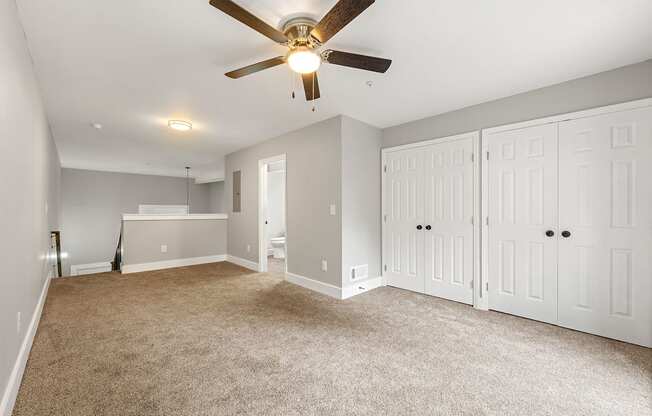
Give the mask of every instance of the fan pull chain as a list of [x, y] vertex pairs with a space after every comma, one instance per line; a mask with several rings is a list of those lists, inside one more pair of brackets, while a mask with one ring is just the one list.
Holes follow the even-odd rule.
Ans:
[[291, 91], [291, 97], [294, 101], [296, 95], [295, 94], [295, 88], [294, 75], [293, 71], [289, 71], [289, 76]]
[[312, 73], [312, 104], [313, 104], [312, 108], [312, 112], [315, 112], [316, 110], [315, 88], [315, 85], [316, 71]]

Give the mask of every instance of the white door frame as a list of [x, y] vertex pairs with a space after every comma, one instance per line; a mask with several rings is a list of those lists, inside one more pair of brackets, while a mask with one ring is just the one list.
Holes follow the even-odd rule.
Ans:
[[[480, 203], [480, 131], [472, 131], [466, 133], [421, 141], [404, 145], [389, 147], [381, 149], [381, 208], [382, 212], [381, 221], [381, 259], [385, 249], [386, 236], [385, 217], [386, 213], [385, 204], [385, 177], [386, 155], [393, 152], [459, 140], [473, 138], [473, 155], [474, 173], [473, 178], [474, 186], [473, 233], [474, 237], [473, 248], [474, 252], [473, 261], [473, 279], [474, 307], [486, 310], [488, 307], [488, 302], [481, 291], [482, 283], [480, 253], [481, 246], [480, 235], [481, 228], [478, 220], [481, 218]], [[385, 259], [382, 259], [382, 267], [381, 272], [384, 286], [386, 284], [385, 271]]]
[[638, 100], [573, 112], [499, 126], [494, 127], [481, 130], [482, 157], [476, 159], [482, 159], [481, 168], [481, 213], [482, 217], [481, 242], [481, 267], [482, 285], [481, 292], [485, 295], [482, 300], [483, 309], [488, 309], [488, 285], [491, 281], [491, 277], [488, 270], [488, 260], [486, 254], [489, 248], [489, 218], [488, 181], [484, 179], [488, 177], [488, 165], [490, 158], [488, 151], [488, 138], [491, 134], [541, 125], [585, 118], [606, 114], [651, 106], [652, 106], [652, 97]]
[[284, 208], [286, 229], [285, 258], [285, 274], [288, 270], [288, 237], [287, 226], [288, 222], [287, 203], [287, 160], [285, 153], [263, 159], [259, 159], [258, 168], [259, 173], [258, 178], [258, 246], [259, 257], [258, 262], [258, 272], [268, 272], [267, 255], [266, 227], [265, 223], [267, 179], [267, 165], [275, 162], [286, 161], [286, 168], [284, 182], [285, 193], [284, 204]]

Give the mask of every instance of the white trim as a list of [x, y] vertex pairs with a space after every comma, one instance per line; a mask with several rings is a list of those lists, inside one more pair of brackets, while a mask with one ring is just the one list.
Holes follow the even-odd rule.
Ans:
[[228, 219], [228, 214], [218, 213], [216, 214], [200, 214], [178, 215], [151, 215], [129, 214], [122, 214], [122, 221], [150, 221], [173, 220], [223, 220]]
[[258, 263], [249, 260], [234, 256], [230, 255], [226, 255], [226, 261], [233, 263], [240, 266], [254, 271], [258, 271], [259, 267]]
[[295, 274], [287, 272], [285, 275], [285, 280], [289, 282], [305, 288], [331, 297], [337, 299], [341, 299], [342, 289], [338, 287], [302, 276]]
[[490, 128], [482, 129], [483, 136], [505, 131], [514, 130], [545, 124], [556, 123], [564, 121], [585, 118], [605, 114], [618, 112], [645, 107], [652, 106], [652, 97], [638, 100], [584, 110], [568, 113], [560, 114], [542, 118], [534, 119]]
[[[389, 147], [382, 148], [381, 151], [383, 155], [389, 152], [400, 151], [408, 149], [429, 146], [435, 144], [454, 141], [469, 138], [469, 136], [474, 137], [480, 134], [478, 130], [460, 134], [438, 138], [431, 139], [427, 139], [411, 143]], [[383, 159], [384, 162], [384, 156]]]
[[383, 279], [380, 275], [379, 277], [373, 278], [358, 282], [354, 285], [347, 286], [341, 289], [341, 299], [347, 299], [360, 294], [364, 293], [382, 286], [384, 286]]
[[225, 177], [198, 177], [196, 178], [195, 179], [195, 184], [203, 184], [221, 182], [225, 181]]
[[481, 234], [481, 226], [479, 222], [482, 216], [481, 203], [482, 194], [481, 193], [482, 179], [480, 170], [482, 165], [480, 162], [481, 130], [455, 135], [396, 146], [381, 149], [381, 238], [381, 281], [382, 285], [386, 285], [386, 279], [384, 273], [385, 262], [382, 257], [385, 252], [386, 230], [384, 218], [386, 212], [385, 205], [385, 175], [386, 157], [387, 153], [409, 149], [422, 147], [460, 140], [473, 139], [474, 158], [473, 160], [474, 172], [473, 176], [474, 188], [473, 230], [474, 240], [473, 244], [474, 252], [479, 254], [473, 256], [473, 306], [479, 309], [487, 309], [488, 305], [487, 300], [481, 298], [482, 294], [480, 290], [482, 283], [481, 260], [480, 254], [482, 249], [480, 240]]
[[43, 286], [42, 291], [33, 313], [31, 321], [24, 338], [13, 368], [8, 380], [7, 384], [0, 403], [0, 416], [11, 416], [19, 390], [22, 379], [38, 326], [49, 288], [52, 275], [50, 271]]
[[487, 310], [488, 306], [487, 299], [482, 297], [482, 290], [483, 278], [481, 258], [482, 258], [482, 235], [481, 231], [482, 213], [482, 200], [483, 196], [482, 189], [483, 165], [482, 161], [481, 140], [481, 133], [479, 130], [473, 140], [474, 168], [474, 176], [473, 180], [474, 184], [473, 223], [473, 298], [473, 305], [476, 309]]
[[489, 279], [487, 250], [488, 246], [488, 206], [489, 188], [488, 177], [489, 167], [487, 158], [488, 146], [484, 131], [481, 131], [481, 147], [482, 145], [481, 156], [482, 159], [481, 166], [482, 171], [481, 176], [481, 214], [480, 218], [481, 224], [481, 245], [480, 249], [481, 271], [481, 281], [479, 285], [479, 295], [482, 301], [478, 307], [479, 309], [488, 310], [489, 306], [489, 292], [486, 290]]
[[286, 228], [285, 263], [286, 267], [285, 271], [287, 272], [288, 257], [287, 248], [287, 173], [287, 165], [286, 154], [280, 154], [267, 158], [258, 160], [258, 258], [258, 267], [256, 270], [260, 272], [267, 272], [267, 248], [265, 218], [265, 208], [266, 198], [265, 191], [267, 188], [267, 174], [265, 166], [271, 163], [282, 161], [286, 161], [286, 171], [284, 187], [286, 188], [285, 197], [285, 207], [284, 212], [286, 216], [285, 220]]
[[148, 271], [195, 265], [227, 261], [227, 255], [223, 254], [221, 255], [217, 255], [167, 260], [154, 262], [126, 265], [122, 264], [122, 274], [127, 274]]
[[109, 272], [112, 270], [112, 266], [111, 262], [98, 262], [100, 263], [83, 264], [75, 265], [71, 265], [71, 271], [70, 275], [75, 276], [98, 273]]

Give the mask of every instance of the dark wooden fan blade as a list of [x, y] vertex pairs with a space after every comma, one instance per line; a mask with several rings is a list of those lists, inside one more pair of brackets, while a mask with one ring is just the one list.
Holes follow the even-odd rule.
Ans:
[[382, 73], [385, 73], [389, 68], [393, 60], [345, 52], [332, 50], [328, 50], [322, 53], [328, 63], [360, 69]]
[[282, 33], [258, 18], [232, 1], [228, 0], [210, 0], [211, 5], [262, 34], [278, 43], [283, 43], [288, 41], [288, 38]]
[[284, 58], [279, 56], [274, 58], [253, 64], [224, 74], [228, 77], [235, 79], [258, 72], [262, 70], [266, 69], [283, 64], [285, 62]]
[[321, 20], [312, 31], [311, 35], [323, 44], [331, 38], [360, 14], [374, 3], [375, 0], [340, 0]]
[[[309, 74], [302, 74], [302, 78], [303, 82], [306, 99], [307, 101], [311, 101], [315, 99], [320, 99], [320, 94], [317, 74], [318, 73], [314, 72]], [[314, 78], [314, 84], [312, 83]]]

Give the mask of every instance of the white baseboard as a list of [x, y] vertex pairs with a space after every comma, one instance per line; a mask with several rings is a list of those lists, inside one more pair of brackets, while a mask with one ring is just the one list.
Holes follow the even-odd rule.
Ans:
[[341, 288], [335, 286], [302, 276], [295, 274], [287, 272], [285, 275], [285, 280], [289, 282], [320, 293], [337, 299], [341, 299]]
[[347, 286], [342, 288], [342, 292], [341, 299], [347, 299], [365, 292], [375, 289], [379, 287], [384, 286], [382, 277], [375, 277], [377, 278], [368, 279], [363, 281], [357, 282], [353, 285]]
[[227, 255], [227, 261], [238, 265], [245, 268], [258, 272], [259, 268], [259, 263], [255, 262], [238, 257], [230, 255]]
[[227, 256], [223, 254], [221, 255], [216, 255], [190, 258], [176, 259], [145, 263], [126, 265], [121, 265], [121, 271], [123, 274], [127, 274], [146, 271], [159, 270], [171, 268], [188, 266], [209, 263], [222, 262], [227, 260]]
[[41, 316], [43, 308], [47, 295], [51, 279], [51, 271], [44, 284], [40, 297], [33, 313], [31, 321], [26, 333], [10, 376], [0, 404], [0, 416], [11, 416], [13, 410], [27, 362], [32, 346], [34, 338]]
[[334, 298], [342, 300], [347, 299], [362, 293], [375, 289], [384, 285], [382, 277], [373, 278], [358, 282], [354, 285], [341, 288], [299, 275], [287, 272], [285, 276], [286, 281]]
[[112, 266], [111, 262], [99, 262], [101, 263], [83, 264], [75, 265], [71, 265], [71, 276], [74, 276], [90, 274], [106, 272], [110, 272], [112, 270]]

